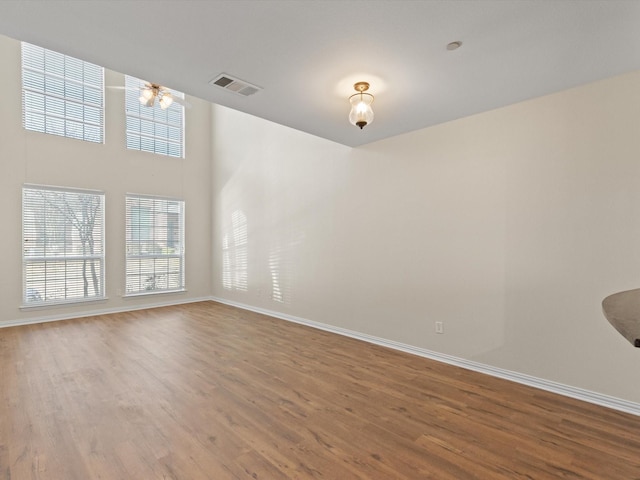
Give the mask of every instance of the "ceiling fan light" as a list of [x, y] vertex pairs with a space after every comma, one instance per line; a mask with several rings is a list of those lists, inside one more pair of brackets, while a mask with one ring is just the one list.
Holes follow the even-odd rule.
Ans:
[[173, 103], [173, 99], [172, 95], [168, 92], [164, 92], [159, 100], [159, 103], [162, 110], [166, 109]]
[[149, 107], [153, 106], [155, 98], [156, 97], [152, 96], [149, 98], [145, 98], [144, 96], [140, 96], [139, 99], [140, 103], [145, 106], [148, 107]]
[[145, 88], [141, 90], [141, 98], [145, 98], [145, 100], [147, 100], [155, 96], [155, 93], [153, 89], [149, 88]]

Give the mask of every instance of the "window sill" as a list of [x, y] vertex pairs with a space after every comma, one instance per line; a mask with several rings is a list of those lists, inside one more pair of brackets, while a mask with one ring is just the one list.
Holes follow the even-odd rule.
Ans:
[[169, 290], [149, 291], [141, 292], [126, 294], [122, 296], [123, 299], [148, 296], [165, 294], [169, 294], [184, 293], [188, 291], [185, 289], [181, 289], [177, 290]]
[[25, 304], [19, 306], [20, 310], [39, 310], [69, 306], [75, 306], [83, 304], [104, 302], [108, 300], [108, 297], [101, 297], [99, 298], [85, 299], [77, 300], [73, 300], [50, 302], [35, 302], [31, 304]]

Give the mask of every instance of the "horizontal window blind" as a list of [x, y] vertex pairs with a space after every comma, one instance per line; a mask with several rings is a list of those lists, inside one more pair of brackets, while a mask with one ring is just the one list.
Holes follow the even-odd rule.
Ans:
[[25, 129], [98, 143], [102, 143], [104, 136], [104, 71], [102, 67], [56, 52], [23, 42], [22, 47], [22, 84], [23, 106], [23, 125]]
[[126, 201], [126, 294], [135, 294], [185, 290], [184, 248], [184, 202], [180, 200], [146, 196], [128, 195]]
[[[157, 101], [150, 107], [141, 104], [139, 98], [145, 82], [134, 77], [125, 76], [126, 146], [130, 149], [183, 158], [184, 154], [184, 107], [177, 102], [173, 102], [167, 109], [161, 109]], [[185, 98], [183, 93], [169, 89], [173, 98]]]
[[104, 195], [100, 192], [33, 186], [24, 186], [23, 191], [23, 303], [27, 305], [72, 302], [104, 298]]

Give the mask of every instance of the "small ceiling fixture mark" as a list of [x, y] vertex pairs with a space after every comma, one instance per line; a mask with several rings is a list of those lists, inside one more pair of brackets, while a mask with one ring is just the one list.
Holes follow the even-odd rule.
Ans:
[[450, 43], [446, 45], [446, 48], [447, 50], [452, 51], [456, 50], [462, 46], [462, 42], [460, 41], [455, 41]]

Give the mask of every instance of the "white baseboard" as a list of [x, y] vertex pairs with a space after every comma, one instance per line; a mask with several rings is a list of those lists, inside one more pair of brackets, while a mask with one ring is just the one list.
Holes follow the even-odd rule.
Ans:
[[50, 315], [5, 321], [0, 321], [0, 328], [25, 325], [51, 322], [109, 314], [133, 311], [161, 307], [206, 301], [210, 301], [212, 297], [207, 297], [183, 299], [177, 299], [174, 297], [170, 300], [157, 301], [133, 306], [122, 306], [114, 308], [93, 309], [88, 311], [83, 311], [78, 313], [68, 312], [57, 315]]
[[309, 320], [294, 316], [216, 297], [211, 297], [210, 300], [273, 317], [364, 341], [438, 361], [455, 366], [500, 378], [583, 401], [631, 414], [640, 416], [640, 404], [622, 399], [540, 378], [512, 371], [421, 348], [366, 334]]
[[402, 343], [290, 315], [216, 297], [199, 297], [179, 300], [175, 298], [169, 300], [157, 301], [142, 305], [124, 306], [113, 308], [95, 309], [78, 313], [66, 313], [58, 315], [50, 315], [0, 322], [0, 328], [14, 326], [42, 323], [138, 310], [206, 301], [213, 301], [315, 328], [427, 358], [470, 370], [515, 382], [616, 410], [640, 416], [640, 404], [595, 392], [484, 364]]

